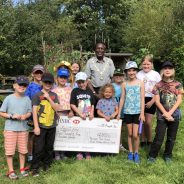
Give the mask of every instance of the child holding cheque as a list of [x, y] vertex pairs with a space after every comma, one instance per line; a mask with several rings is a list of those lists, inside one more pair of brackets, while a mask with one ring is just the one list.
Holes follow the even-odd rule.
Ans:
[[[85, 120], [88, 116], [90, 120], [93, 119], [94, 115], [94, 102], [95, 104], [94, 96], [91, 90], [87, 88], [87, 76], [84, 72], [80, 72], [76, 74], [75, 79], [76, 82], [78, 86], [78, 88], [73, 89], [72, 94], [71, 92], [71, 97], [70, 101], [71, 107], [75, 114], [76, 115], [80, 117], [84, 120]], [[84, 157], [82, 153], [78, 153], [77, 156], [77, 160], [82, 160]], [[90, 153], [85, 153], [86, 159], [88, 160], [91, 158]]]
[[106, 119], [106, 121], [110, 121], [112, 119], [116, 118], [116, 117], [118, 113], [118, 103], [115, 98], [113, 98], [115, 91], [114, 93], [114, 88], [112, 84], [107, 84], [101, 88], [100, 91], [100, 96], [102, 97], [98, 102], [96, 107], [98, 116]]

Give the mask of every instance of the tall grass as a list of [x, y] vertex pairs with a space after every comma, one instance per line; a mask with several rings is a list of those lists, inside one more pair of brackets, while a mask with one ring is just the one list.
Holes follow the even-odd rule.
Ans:
[[[89, 161], [76, 161], [74, 157], [71, 158], [64, 161], [55, 162], [52, 166], [50, 170], [46, 172], [41, 172], [41, 176], [34, 178], [30, 176], [26, 178], [22, 178], [12, 182], [11, 183], [34, 184], [60, 184], [58, 183], [67, 184], [184, 184], [184, 153], [183, 149], [184, 145], [184, 120], [180, 121], [180, 125], [173, 153], [173, 161], [170, 165], [166, 165], [162, 158], [163, 151], [164, 147], [162, 147], [161, 151], [155, 163], [151, 165], [147, 163], [147, 159], [148, 149], [140, 149], [141, 159], [141, 163], [138, 165], [127, 161], [127, 153], [123, 152], [117, 155], [112, 156], [101, 156], [94, 157]], [[10, 183], [9, 179], [5, 175], [7, 167], [4, 154], [3, 141], [3, 128], [4, 120], [0, 119], [0, 132], [1, 130], [0, 139], [0, 184]], [[16, 154], [15, 163], [15, 169], [18, 173], [18, 160]], [[123, 135], [123, 143], [127, 138]], [[154, 126], [155, 128], [155, 121]]]

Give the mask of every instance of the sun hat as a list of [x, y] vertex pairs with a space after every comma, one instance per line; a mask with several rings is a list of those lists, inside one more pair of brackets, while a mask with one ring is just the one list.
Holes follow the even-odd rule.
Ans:
[[29, 81], [27, 77], [22, 75], [23, 76], [17, 76], [15, 80], [15, 83], [20, 84], [27, 84], [28, 86], [29, 82]]
[[68, 68], [71, 73], [72, 69], [70, 62], [66, 61], [62, 61], [55, 66], [53, 67], [55, 68], [53, 68], [56, 73], [60, 68], [64, 67]]
[[50, 73], [45, 73], [42, 75], [42, 79], [40, 79], [44, 82], [49, 82], [54, 83], [54, 76]]
[[61, 68], [57, 71], [57, 76], [62, 77], [67, 77], [67, 79], [70, 75], [70, 74], [68, 70], [69, 69]]
[[83, 72], [80, 72], [76, 74], [75, 79], [76, 81], [83, 80], [83, 81], [87, 80], [87, 74]]
[[45, 70], [43, 66], [38, 64], [39, 65], [35, 65], [32, 70], [32, 73], [35, 73], [37, 71], [42, 71], [44, 74]]
[[133, 68], [138, 70], [138, 67], [136, 62], [134, 61], [128, 61], [125, 66], [125, 71], [129, 69]]

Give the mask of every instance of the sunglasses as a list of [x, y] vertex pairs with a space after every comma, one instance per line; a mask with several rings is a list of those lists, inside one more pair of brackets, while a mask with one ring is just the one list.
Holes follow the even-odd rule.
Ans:
[[20, 86], [27, 87], [29, 85], [27, 84], [17, 84]]

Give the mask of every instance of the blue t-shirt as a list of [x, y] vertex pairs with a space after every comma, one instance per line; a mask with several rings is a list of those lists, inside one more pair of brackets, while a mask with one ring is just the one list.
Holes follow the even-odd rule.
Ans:
[[[21, 97], [17, 97], [13, 94], [12, 94], [8, 96], [7, 96], [4, 100], [2, 105], [0, 109], [0, 112], [5, 112], [9, 114], [18, 114], [22, 115], [27, 113], [32, 112], [31, 100], [26, 96]], [[16, 120], [6, 119], [5, 124], [4, 130], [13, 131], [27, 131], [29, 128], [27, 124], [27, 120]]]
[[100, 99], [97, 104], [96, 109], [97, 109], [103, 112], [104, 115], [105, 113], [105, 116], [111, 116], [115, 111], [115, 107], [119, 105], [118, 104], [115, 98], [106, 99], [104, 98], [102, 99]]
[[25, 96], [28, 96], [32, 101], [33, 96], [37, 93], [41, 91], [42, 88], [41, 85], [34, 82], [31, 82], [27, 88], [25, 94]]

